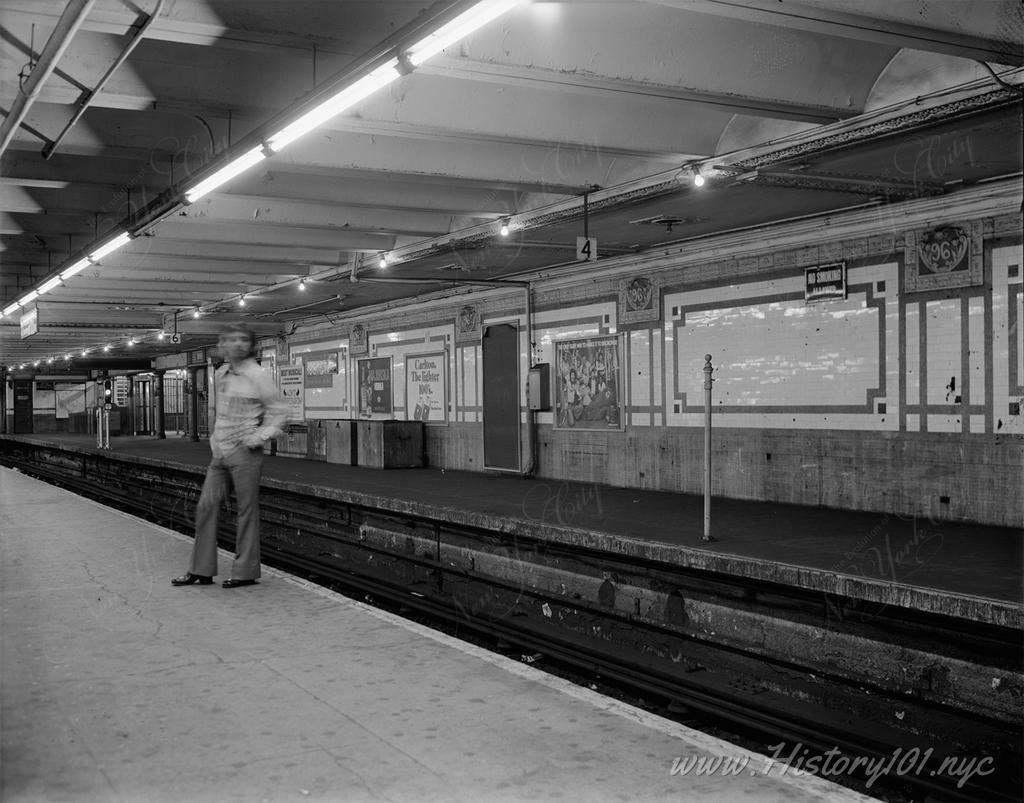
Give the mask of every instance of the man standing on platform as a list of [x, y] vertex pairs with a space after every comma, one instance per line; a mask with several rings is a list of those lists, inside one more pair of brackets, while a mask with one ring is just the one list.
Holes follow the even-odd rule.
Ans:
[[238, 510], [236, 552], [230, 576], [222, 585], [231, 588], [255, 584], [260, 576], [259, 521], [258, 498], [264, 444], [280, 433], [287, 416], [286, 403], [269, 375], [254, 360], [256, 344], [254, 331], [244, 324], [231, 324], [221, 330], [218, 347], [225, 362], [215, 373], [216, 403], [216, 422], [210, 441], [212, 456], [196, 511], [196, 532], [189, 572], [173, 579], [172, 585], [211, 584], [217, 572], [217, 550], [216, 539], [220, 508], [226, 493], [229, 479], [235, 490]]

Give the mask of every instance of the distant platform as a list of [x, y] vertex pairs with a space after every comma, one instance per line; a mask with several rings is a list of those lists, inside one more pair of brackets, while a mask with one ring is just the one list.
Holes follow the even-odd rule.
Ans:
[[[263, 481], [266, 486], [549, 540], [559, 543], [644, 558], [982, 622], [1021, 628], [1024, 593], [1024, 530], [907, 517], [881, 512], [858, 512], [718, 498], [712, 501], [713, 542], [703, 542], [703, 500], [699, 496], [613, 487], [541, 478], [527, 480], [506, 475], [430, 469], [371, 469], [282, 456], [265, 459]], [[69, 452], [98, 453], [112, 460], [171, 466], [199, 472], [210, 460], [209, 445], [178, 438], [113, 437], [111, 450], [99, 452], [91, 435], [41, 435], [37, 436], [0, 436], [0, 457], [5, 440], [44, 444]]]

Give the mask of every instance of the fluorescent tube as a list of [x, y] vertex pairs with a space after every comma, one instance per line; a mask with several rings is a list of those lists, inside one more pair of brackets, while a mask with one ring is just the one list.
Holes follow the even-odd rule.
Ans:
[[419, 66], [428, 59], [505, 13], [524, 0], [484, 0], [414, 44], [408, 48], [408, 56], [412, 66]]
[[397, 59], [393, 59], [359, 79], [268, 138], [267, 145], [272, 151], [277, 152], [293, 141], [397, 79], [401, 75], [396, 68], [398, 63]]
[[256, 146], [241, 156], [230, 162], [222, 168], [192, 188], [185, 192], [185, 198], [190, 204], [232, 179], [254, 165], [266, 158], [261, 146]]
[[52, 278], [37, 289], [41, 295], [50, 291], [61, 284], [61, 277], [57, 276]]
[[97, 262], [105, 256], [125, 245], [131, 240], [130, 236], [127, 232], [123, 232], [116, 237], [98, 248], [94, 251], [88, 254], [88, 257], [91, 262]]
[[90, 260], [87, 258], [83, 258], [65, 270], [60, 273], [60, 279], [65, 280], [79, 273], [91, 264]]

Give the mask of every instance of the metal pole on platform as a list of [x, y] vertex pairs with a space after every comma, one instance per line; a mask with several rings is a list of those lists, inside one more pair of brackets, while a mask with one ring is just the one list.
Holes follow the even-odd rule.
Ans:
[[198, 369], [193, 367], [188, 369], [189, 373], [189, 387], [192, 389], [189, 397], [189, 438], [191, 442], [199, 442], [199, 428], [198, 424], [199, 406]]
[[164, 377], [165, 371], [161, 369], [154, 370], [153, 400], [155, 419], [155, 434], [158, 439], [166, 439], [165, 426], [165, 411], [164, 402], [165, 392]]
[[707, 542], [716, 540], [711, 536], [711, 438], [712, 416], [712, 375], [713, 369], [711, 364], [712, 356], [707, 353], [703, 370], [705, 376], [704, 383], [705, 416], [704, 431], [704, 528], [701, 540]]
[[105, 405], [101, 408], [97, 406], [97, 449], [110, 450], [110, 412], [109, 405]]

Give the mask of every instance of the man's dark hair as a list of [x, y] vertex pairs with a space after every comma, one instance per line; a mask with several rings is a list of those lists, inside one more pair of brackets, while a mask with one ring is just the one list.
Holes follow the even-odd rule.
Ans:
[[248, 356], [254, 358], [257, 356], [256, 336], [252, 328], [246, 324], [241, 322], [237, 322], [224, 325], [219, 332], [221, 336], [234, 332], [240, 333], [246, 336], [250, 345]]

